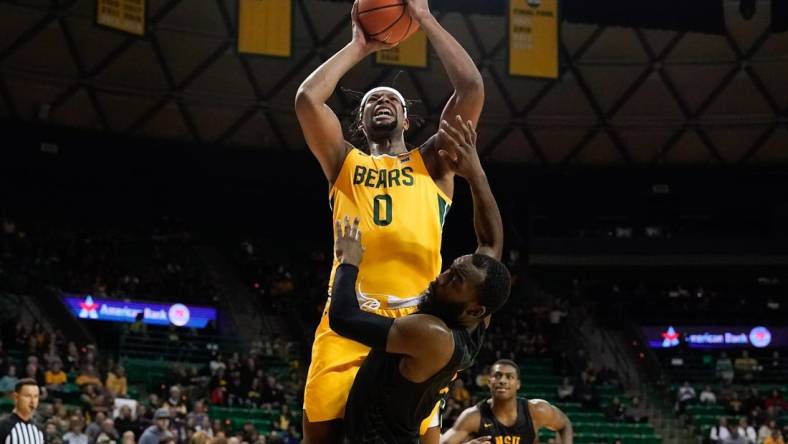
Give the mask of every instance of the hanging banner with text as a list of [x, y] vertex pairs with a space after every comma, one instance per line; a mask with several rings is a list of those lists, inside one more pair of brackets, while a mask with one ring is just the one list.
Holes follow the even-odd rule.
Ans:
[[287, 57], [291, 56], [292, 24], [292, 0], [240, 0], [239, 9], [238, 51], [242, 53]]
[[510, 0], [509, 11], [509, 71], [511, 75], [550, 78], [557, 78], [559, 74], [558, 32], [559, 28], [558, 13], [558, 0]]
[[97, 14], [97, 24], [121, 31], [140, 36], [144, 36], [145, 32], [145, 4], [146, 0], [97, 0], [96, 8]]
[[427, 43], [427, 36], [421, 29], [394, 48], [378, 51], [376, 54], [376, 61], [380, 64], [422, 68], [426, 68], [428, 64]]

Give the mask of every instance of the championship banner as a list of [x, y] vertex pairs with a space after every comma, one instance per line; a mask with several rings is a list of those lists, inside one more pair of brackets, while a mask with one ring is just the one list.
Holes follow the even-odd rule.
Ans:
[[558, 0], [510, 0], [509, 9], [509, 75], [551, 78], [557, 78], [559, 74], [558, 32], [559, 28], [558, 15]]
[[239, 14], [238, 51], [242, 53], [287, 57], [291, 56], [292, 24], [292, 0], [239, 0]]
[[426, 68], [428, 63], [427, 46], [427, 37], [423, 30], [419, 30], [397, 46], [393, 48], [379, 51], [376, 54], [376, 61], [380, 64], [422, 68]]
[[145, 35], [145, 4], [146, 0], [97, 0], [96, 8], [97, 14], [97, 23], [117, 30], [141, 36]]

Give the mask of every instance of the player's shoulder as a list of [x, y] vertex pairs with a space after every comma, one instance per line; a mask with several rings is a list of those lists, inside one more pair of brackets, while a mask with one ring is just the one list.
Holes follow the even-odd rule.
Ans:
[[482, 412], [478, 404], [467, 408], [461, 412], [455, 423], [457, 429], [464, 430], [475, 433], [481, 428]]
[[530, 415], [535, 419], [550, 418], [555, 414], [557, 408], [547, 401], [543, 399], [528, 399], [527, 403]]
[[445, 322], [436, 316], [424, 313], [415, 313], [410, 315], [399, 318], [397, 318], [395, 322], [400, 329], [413, 335], [431, 339], [433, 341], [442, 341], [453, 340], [453, 330], [449, 328]]

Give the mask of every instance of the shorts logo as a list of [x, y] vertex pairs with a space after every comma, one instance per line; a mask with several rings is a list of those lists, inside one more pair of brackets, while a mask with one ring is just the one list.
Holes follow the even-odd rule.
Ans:
[[542, 2], [542, 0], [528, 0], [528, 2], [527, 2], [530, 7], [534, 7], [536, 8], [541, 6]]
[[381, 305], [379, 301], [373, 299], [369, 299], [367, 300], [361, 304], [361, 309], [367, 311], [372, 311], [380, 309]]

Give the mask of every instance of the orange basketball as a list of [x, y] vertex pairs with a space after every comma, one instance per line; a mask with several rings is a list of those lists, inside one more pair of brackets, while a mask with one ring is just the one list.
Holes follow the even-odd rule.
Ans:
[[360, 0], [358, 7], [358, 17], [362, 27], [368, 37], [389, 44], [396, 44], [404, 40], [418, 30], [418, 24], [412, 17], [404, 0]]

